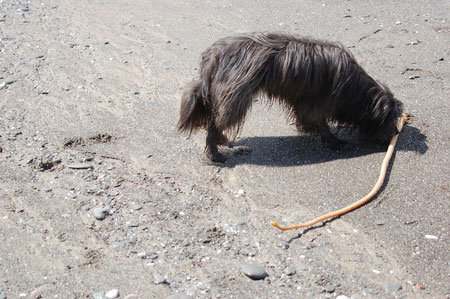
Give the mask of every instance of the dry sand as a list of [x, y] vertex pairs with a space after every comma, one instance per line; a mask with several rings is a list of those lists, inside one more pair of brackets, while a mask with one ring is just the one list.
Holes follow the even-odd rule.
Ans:
[[[0, 298], [102, 298], [102, 293], [117, 288], [121, 298], [163, 298], [179, 292], [198, 298], [324, 298], [342, 295], [353, 298], [446, 298], [450, 297], [449, 268], [449, 134], [449, 10], [449, 1], [230, 1], [18, 1], [0, 0]], [[231, 34], [262, 30], [290, 32], [343, 42], [372, 76], [387, 84], [414, 117], [399, 138], [397, 153], [384, 188], [376, 199], [354, 212], [311, 229], [281, 233], [268, 224], [272, 219], [290, 225], [344, 206], [366, 194], [376, 180], [384, 149], [364, 146], [352, 141], [350, 150], [335, 152], [323, 147], [319, 141], [298, 135], [278, 106], [256, 105], [235, 143], [253, 151], [233, 156], [223, 165], [209, 164], [203, 156], [204, 131], [188, 138], [175, 132], [182, 87], [196, 75], [201, 52], [217, 39]], [[251, 263], [263, 265], [269, 277], [256, 282], [241, 274], [241, 266]], [[108, 212], [104, 221], [94, 217], [95, 208], [105, 208]]]

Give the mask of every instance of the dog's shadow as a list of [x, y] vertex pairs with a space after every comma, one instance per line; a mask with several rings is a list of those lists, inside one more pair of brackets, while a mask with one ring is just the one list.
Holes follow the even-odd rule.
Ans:
[[[284, 167], [297, 166], [322, 163], [335, 160], [353, 158], [386, 151], [387, 146], [375, 145], [369, 145], [358, 142], [355, 138], [356, 134], [354, 130], [343, 128], [338, 129], [333, 133], [340, 138], [347, 141], [347, 145], [341, 149], [335, 150], [323, 145], [319, 139], [308, 136], [254, 137], [248, 137], [236, 140], [232, 143], [233, 147], [224, 153], [230, 158], [222, 166], [232, 168], [237, 165], [244, 164], [267, 166]], [[426, 136], [420, 133], [418, 129], [408, 125], [405, 125], [398, 139], [396, 149], [398, 151], [413, 151], [423, 155], [428, 149], [426, 142]]]

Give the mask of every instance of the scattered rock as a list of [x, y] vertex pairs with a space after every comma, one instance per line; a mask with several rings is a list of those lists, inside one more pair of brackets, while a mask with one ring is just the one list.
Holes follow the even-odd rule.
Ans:
[[288, 243], [284, 241], [280, 241], [277, 245], [279, 247], [283, 249], [287, 249], [289, 248], [289, 244]]
[[171, 295], [167, 297], [165, 298], [167, 299], [192, 299], [196, 298], [194, 297], [193, 296], [182, 293], [176, 293]]
[[140, 204], [136, 203], [134, 204], [130, 207], [134, 210], [140, 210], [144, 207]]
[[330, 283], [331, 284], [327, 284], [324, 288], [325, 291], [329, 293], [333, 293], [335, 291], [335, 287], [334, 285]]
[[290, 266], [286, 267], [284, 270], [284, 273], [289, 276], [291, 276], [295, 274], [296, 273], [296, 269], [292, 267], [288, 267]]
[[96, 292], [92, 294], [92, 297], [95, 299], [107, 299], [107, 298], [104, 291], [99, 291], [101, 292]]
[[390, 283], [392, 284], [388, 284], [385, 289], [386, 293], [389, 294], [391, 293], [402, 289], [402, 285], [399, 283]]
[[154, 278], [154, 283], [157, 284], [167, 284], [167, 285], [169, 284], [164, 276], [160, 275], [156, 275]]
[[[30, 298], [42, 298], [43, 296], [43, 294], [41, 293], [48, 291], [56, 289], [56, 286], [53, 284], [45, 284], [33, 290], [30, 294]], [[0, 297], [1, 299], [1, 295]]]
[[52, 159], [53, 162], [58, 164], [62, 162], [62, 159], [58, 156], [54, 156]]
[[434, 235], [425, 235], [426, 240], [427, 239], [434, 240], [438, 240], [438, 237]]
[[241, 269], [242, 273], [246, 275], [248, 277], [254, 280], [258, 280], [266, 278], [268, 275], [265, 270], [264, 267], [256, 264], [246, 264], [248, 265], [244, 265]]
[[104, 220], [106, 217], [108, 213], [107, 209], [100, 207], [93, 209], [93, 214], [96, 219], [99, 220]]
[[89, 169], [93, 168], [93, 165], [89, 163], [75, 163], [67, 165], [68, 168], [73, 169]]
[[385, 224], [385, 222], [381, 220], [377, 220], [376, 219], [375, 224], [381, 226]]
[[120, 295], [118, 290], [117, 289], [113, 289], [105, 293], [106, 298], [110, 299], [114, 298], [118, 298]]
[[311, 268], [310, 267], [308, 264], [302, 263], [299, 265], [299, 269], [303, 271], [307, 271]]

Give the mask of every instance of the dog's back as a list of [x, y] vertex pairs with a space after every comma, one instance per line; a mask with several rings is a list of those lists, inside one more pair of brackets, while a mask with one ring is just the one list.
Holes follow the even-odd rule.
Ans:
[[202, 54], [200, 78], [189, 85], [183, 94], [178, 128], [182, 131], [192, 131], [201, 128], [208, 129], [206, 150], [211, 160], [224, 160], [218, 153], [217, 146], [226, 140], [222, 132], [238, 132], [242, 125], [255, 97], [259, 94], [264, 94], [271, 100], [277, 100], [287, 108], [290, 117], [295, 121], [298, 128], [308, 132], [318, 132], [326, 144], [334, 145], [340, 143], [329, 131], [328, 122], [332, 121], [344, 124], [357, 126], [373, 138], [390, 138], [395, 133], [396, 119], [401, 113], [401, 103], [395, 100], [390, 90], [375, 81], [359, 66], [350, 52], [341, 44], [281, 33], [251, 33], [221, 39], [216, 42]]

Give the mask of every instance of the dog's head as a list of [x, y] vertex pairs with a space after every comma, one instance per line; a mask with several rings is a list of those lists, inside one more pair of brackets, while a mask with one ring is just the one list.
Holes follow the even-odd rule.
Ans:
[[375, 142], [380, 142], [384, 143], [389, 142], [391, 138], [399, 133], [398, 124], [398, 119], [402, 117], [403, 107], [402, 103], [394, 97], [387, 87], [381, 86], [377, 90], [377, 92], [372, 93], [369, 110], [366, 114], [361, 127], [364, 139]]

